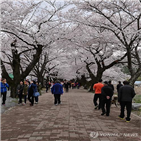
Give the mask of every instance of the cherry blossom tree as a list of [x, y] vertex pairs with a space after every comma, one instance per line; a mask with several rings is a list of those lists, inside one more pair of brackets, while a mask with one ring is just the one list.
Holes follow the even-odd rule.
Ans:
[[74, 2], [77, 8], [73, 8], [72, 11], [73, 11], [77, 10], [77, 13], [80, 13], [79, 17], [75, 18], [76, 15], [72, 17], [71, 17], [75, 22], [80, 23], [89, 27], [91, 27], [95, 29], [99, 29], [103, 34], [105, 32], [107, 36], [111, 35], [114, 37], [108, 40], [110, 41], [117, 40], [117, 43], [119, 47], [119, 50], [122, 50], [124, 48], [127, 54], [127, 63], [126, 61], [131, 76], [130, 81], [132, 85], [133, 85], [136, 79], [140, 76], [141, 72], [141, 59], [138, 53], [140, 49], [140, 37], [141, 29], [140, 25], [141, 19], [141, 15], [140, 8], [141, 10], [141, 5], [139, 1], [124, 1], [120, 0], [106, 1], [107, 0], [99, 1], [91, 1], [87, 0], [89, 1], [78, 1]]
[[[141, 69], [140, 44], [141, 35], [140, 37], [141, 29], [140, 25], [141, 19], [141, 5], [140, 1], [128, 1], [116, 0], [108, 1], [104, 0], [100, 1], [83, 0], [71, 1], [64, 1], [60, 2], [52, 0], [40, 0], [24, 1], [20, 0], [14, 1], [9, 1], [3, 0], [1, 3], [2, 6], [1, 11], [1, 33], [2, 45], [1, 54], [2, 76], [5, 77], [12, 88], [12, 97], [15, 96], [16, 87], [20, 80], [24, 80], [29, 74], [36, 76], [43, 84], [43, 79], [46, 74], [51, 75], [58, 74], [58, 77], [65, 79], [70, 79], [83, 76], [88, 80], [91, 87], [101, 78], [108, 78], [114, 79], [118, 75], [125, 79], [127, 76], [123, 74], [119, 65], [120, 64], [127, 65], [131, 76], [130, 81], [132, 85], [141, 74]], [[14, 76], [13, 80], [8, 76], [11, 72]]]
[[56, 51], [56, 48], [50, 47], [50, 49], [48, 49], [45, 51], [43, 51], [39, 60], [39, 61], [31, 72], [31, 74], [29, 74], [37, 78], [38, 80], [38, 82], [40, 82], [43, 88], [44, 80], [45, 76], [51, 76], [51, 75], [55, 70], [56, 72], [56, 68], [58, 65], [56, 60], [58, 59], [58, 55]]
[[[1, 28], [2, 44], [2, 48], [1, 50], [3, 58], [1, 56], [2, 72], [2, 76], [6, 78], [11, 87], [11, 97], [15, 97], [16, 88], [20, 81], [25, 79], [29, 74], [39, 60], [43, 50], [49, 48], [50, 45], [56, 41], [58, 37], [57, 33], [59, 24], [62, 24], [58, 17], [59, 12], [68, 5], [67, 4], [66, 2], [59, 4], [57, 2], [53, 1], [23, 1], [17, 0], [19, 1], [2, 1], [1, 4], [1, 14], [2, 12], [1, 21]], [[9, 77], [9, 70], [13, 73], [14, 77], [13, 80]], [[27, 57], [29, 57], [31, 61], [28, 64], [27, 60]]]
[[[109, 34], [108, 38], [107, 36], [108, 32], [106, 31], [105, 31], [101, 33], [101, 31], [97, 29], [96, 30], [93, 28], [83, 24], [78, 23], [80, 24], [73, 25], [73, 26], [70, 30], [70, 34], [66, 34], [69, 36], [65, 36], [64, 41], [67, 45], [67, 52], [71, 50], [71, 57], [73, 58], [73, 62], [75, 62], [70, 64], [72, 65], [73, 63], [73, 70], [77, 71], [76, 72], [81, 71], [81, 75], [88, 73], [88, 77], [92, 80], [90, 81], [91, 87], [91, 91], [92, 89], [93, 84], [98, 82], [100, 78], [102, 78], [104, 71], [110, 68], [119, 63], [125, 58], [127, 54], [124, 49], [125, 48], [121, 49], [119, 53], [119, 45], [116, 39], [114, 40], [112, 40], [113, 36], [112, 34]], [[123, 53], [120, 52], [122, 51]]]

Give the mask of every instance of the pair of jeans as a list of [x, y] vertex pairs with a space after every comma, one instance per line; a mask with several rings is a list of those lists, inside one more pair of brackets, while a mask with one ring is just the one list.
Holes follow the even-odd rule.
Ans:
[[32, 96], [28, 95], [28, 99], [32, 106], [34, 105], [34, 96]]
[[[102, 113], [105, 114], [105, 112], [108, 117], [110, 113], [111, 99], [103, 99], [102, 101], [101, 99], [101, 103]], [[106, 111], [105, 108], [105, 104], [106, 106]]]
[[131, 120], [130, 115], [131, 115], [132, 103], [133, 102], [125, 101], [121, 101], [120, 104], [121, 108], [120, 115], [121, 118], [124, 118], [125, 115], [124, 112], [126, 106], [127, 114], [126, 120], [129, 121]]
[[60, 104], [62, 102], [60, 100], [61, 94], [54, 94], [54, 104]]
[[98, 105], [97, 101], [99, 98], [99, 103], [98, 109], [102, 108], [101, 107], [101, 94], [95, 94], [93, 100], [95, 106], [97, 106]]
[[2, 100], [2, 104], [5, 104], [7, 92], [3, 92], [2, 94], [1, 92]]
[[19, 99], [19, 103], [22, 103], [22, 96], [24, 95], [20, 94], [18, 95]]
[[24, 101], [26, 104], [27, 95], [24, 95]]
[[69, 90], [69, 88], [65, 88], [66, 92], [70, 91]]
[[46, 94], [48, 91], [48, 87], [46, 85]]
[[35, 98], [35, 102], [38, 102], [38, 98], [39, 100], [38, 96], [36, 97]]

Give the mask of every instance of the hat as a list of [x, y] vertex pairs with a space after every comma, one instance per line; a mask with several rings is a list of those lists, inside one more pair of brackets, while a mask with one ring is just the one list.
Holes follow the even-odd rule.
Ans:
[[104, 84], [108, 84], [108, 82], [106, 81], [104, 81]]

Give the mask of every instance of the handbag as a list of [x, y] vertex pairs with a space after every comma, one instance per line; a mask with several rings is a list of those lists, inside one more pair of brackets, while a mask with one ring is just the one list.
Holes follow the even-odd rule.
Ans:
[[36, 97], [40, 95], [40, 93], [39, 92], [35, 92], [34, 95]]

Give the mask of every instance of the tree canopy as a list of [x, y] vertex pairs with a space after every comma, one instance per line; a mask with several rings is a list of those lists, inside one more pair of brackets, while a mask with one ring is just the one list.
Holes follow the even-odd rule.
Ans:
[[[130, 79], [132, 86], [141, 74], [141, 10], [141, 4], [139, 0], [132, 0], [128, 1], [124, 0], [113, 0], [109, 1], [105, 0], [100, 1], [100, 0], [95, 1], [89, 0], [66, 1], [44, 0], [30, 0], [24, 1], [20, 0], [14, 1], [9, 1], [3, 0], [1, 3], [1, 34], [0, 34], [2, 43], [1, 52], [1, 58], [2, 76], [6, 78], [13, 88], [13, 94], [15, 91], [16, 87], [20, 81], [25, 79], [28, 75], [32, 75], [38, 78], [38, 80], [43, 82], [43, 78], [54, 73], [58, 75], [57, 78], [67, 79], [80, 78], [83, 76], [90, 80], [91, 85], [97, 82], [100, 78], [118, 80]], [[123, 72], [123, 68], [128, 69], [128, 75]], [[14, 78], [12, 79], [8, 74], [13, 74]]]

